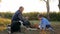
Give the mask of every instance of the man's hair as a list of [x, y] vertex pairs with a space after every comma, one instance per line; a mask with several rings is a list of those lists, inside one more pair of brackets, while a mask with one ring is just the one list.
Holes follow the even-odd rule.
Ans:
[[38, 17], [43, 17], [43, 15], [42, 14], [38, 14]]
[[24, 8], [23, 6], [20, 6], [19, 9]]

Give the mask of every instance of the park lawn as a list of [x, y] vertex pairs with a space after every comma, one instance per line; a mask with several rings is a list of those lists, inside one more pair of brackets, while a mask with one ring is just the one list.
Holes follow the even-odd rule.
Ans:
[[[51, 25], [60, 25], [60, 21], [50, 21]], [[37, 20], [32, 20], [29, 22], [39, 24], [41, 22]]]
[[[50, 21], [51, 25], [54, 29], [55, 30], [55, 34], [60, 34], [60, 22], [58, 21]], [[34, 24], [39, 24], [39, 21], [35, 20], [33, 21], [29, 21]]]
[[[50, 22], [52, 26], [55, 30], [56, 33], [59, 34], [60, 34], [60, 22], [58, 21], [52, 21]], [[3, 18], [1, 18], [0, 18], [0, 22], [4, 23], [6, 25], [8, 21], [8, 25], [10, 21], [8, 18], [7, 20]], [[39, 24], [39, 21], [37, 20], [31, 20], [31, 22], [30, 20], [31, 24]], [[1, 32], [4, 34], [7, 32]], [[1, 20], [2, 19], [2, 22]], [[3, 20], [4, 20], [4, 21], [3, 22]], [[6, 20], [6, 21], [5, 22], [5, 20]], [[0, 26], [0, 28], [1, 28], [1, 27]], [[3, 28], [3, 27], [2, 26], [2, 28]], [[36, 32], [37, 34], [37, 31]]]
[[[60, 28], [60, 21], [50, 21], [52, 27], [57, 28]], [[37, 20], [33, 20], [29, 22], [32, 24], [39, 24], [41, 22]], [[60, 30], [60, 29], [59, 29], [59, 30]]]

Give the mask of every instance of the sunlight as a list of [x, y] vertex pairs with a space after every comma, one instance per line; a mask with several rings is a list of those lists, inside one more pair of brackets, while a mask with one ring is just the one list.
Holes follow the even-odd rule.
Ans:
[[[24, 12], [30, 12], [34, 11], [39, 12], [46, 12], [47, 11], [46, 8], [46, 3], [44, 1], [36, 0], [2, 0], [2, 2], [0, 4], [0, 12], [3, 12], [1, 11], [5, 12], [9, 11], [13, 12], [17, 11], [20, 6], [23, 6], [25, 8]], [[50, 3], [50, 11], [53, 11], [51, 12], [55, 11], [59, 11], [58, 4], [58, 0], [52, 1], [54, 0], [51, 0]]]

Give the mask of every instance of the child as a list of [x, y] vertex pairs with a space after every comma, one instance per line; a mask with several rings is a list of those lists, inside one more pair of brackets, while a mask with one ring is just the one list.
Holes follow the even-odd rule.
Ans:
[[40, 23], [39, 27], [41, 30], [43, 34], [47, 33], [45, 32], [46, 28], [52, 31], [54, 31], [50, 24], [51, 23], [47, 20], [49, 19], [44, 18], [43, 15], [39, 14], [41, 15], [38, 15], [38, 19], [39, 19], [41, 23]]

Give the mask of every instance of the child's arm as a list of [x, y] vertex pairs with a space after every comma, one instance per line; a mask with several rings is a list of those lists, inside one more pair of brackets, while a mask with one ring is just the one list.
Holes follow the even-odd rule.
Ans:
[[41, 21], [40, 25], [41, 29], [45, 30], [46, 26], [45, 21]]
[[39, 25], [39, 28], [42, 29], [42, 24], [43, 26], [42, 21]]

